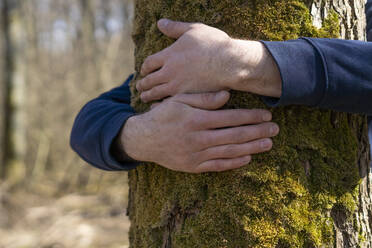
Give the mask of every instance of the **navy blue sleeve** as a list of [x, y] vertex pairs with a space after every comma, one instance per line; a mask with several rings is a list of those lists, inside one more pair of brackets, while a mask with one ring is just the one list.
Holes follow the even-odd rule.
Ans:
[[134, 78], [132, 74], [124, 84], [105, 93], [87, 103], [81, 110], [75, 120], [71, 133], [70, 144], [74, 151], [78, 153], [81, 158], [92, 165], [100, 169], [112, 171], [127, 170], [133, 169], [139, 164], [129, 159], [126, 161], [118, 161], [112, 154], [112, 146], [114, 141], [127, 119], [134, 115], [135, 111], [130, 105], [130, 100], [131, 96], [129, 86], [130, 81]]
[[336, 39], [327, 39], [301, 38], [301, 39], [283, 42], [263, 42], [270, 52], [278, 65], [281, 74], [283, 85], [282, 95], [280, 99], [274, 98], [263, 98], [266, 103], [271, 106], [281, 106], [293, 104], [298, 105], [304, 105], [346, 112], [361, 113], [372, 115], [372, 43], [367, 42]]

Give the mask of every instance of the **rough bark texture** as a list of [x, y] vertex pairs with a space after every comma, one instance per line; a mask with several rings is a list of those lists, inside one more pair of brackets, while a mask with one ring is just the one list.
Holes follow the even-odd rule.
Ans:
[[[130, 232], [131, 247], [159, 247], [163, 248], [180, 247], [321, 247], [372, 247], [372, 218], [369, 158], [366, 118], [362, 116], [303, 107], [273, 108], [274, 121], [281, 125], [281, 133], [274, 141], [274, 150], [267, 154], [257, 156], [249, 166], [229, 172], [194, 175], [174, 172], [153, 164], [146, 164], [129, 173], [130, 199], [128, 210], [132, 225]], [[335, 1], [251, 0], [137, 0], [133, 37], [136, 45], [136, 70], [138, 71], [145, 57], [160, 50], [173, 42], [159, 33], [155, 22], [162, 17], [185, 21], [202, 22], [224, 30], [233, 37], [247, 39], [287, 40], [301, 36], [324, 37], [339, 37], [364, 39], [364, 0]], [[226, 108], [267, 108], [258, 98], [250, 94], [234, 92]], [[139, 111], [144, 111], [149, 107], [140, 102], [133, 86], [133, 106]]]

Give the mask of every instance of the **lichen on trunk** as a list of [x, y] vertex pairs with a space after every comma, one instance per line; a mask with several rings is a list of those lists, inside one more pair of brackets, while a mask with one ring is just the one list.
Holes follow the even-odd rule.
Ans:
[[[130, 199], [128, 210], [131, 221], [130, 237], [131, 247], [234, 247], [366, 247], [371, 244], [371, 201], [369, 181], [369, 154], [366, 119], [362, 116], [303, 107], [293, 106], [273, 109], [273, 118], [281, 127], [281, 134], [274, 139], [274, 149], [269, 153], [256, 156], [251, 164], [237, 170], [221, 173], [208, 173], [197, 175], [174, 172], [153, 164], [146, 164], [129, 173]], [[136, 47], [136, 71], [138, 72], [144, 58], [166, 47], [175, 41], [162, 35], [156, 28], [156, 21], [163, 17], [181, 21], [200, 22], [222, 29], [234, 38], [246, 39], [285, 40], [302, 36], [319, 37], [339, 37], [344, 17], [329, 1], [247, 0], [137, 0], [133, 36]], [[247, 93], [234, 92], [226, 108], [267, 108], [258, 97]], [[321, 28], [314, 27], [310, 10], [315, 7], [328, 8], [327, 15], [321, 15]], [[133, 98], [131, 104], [139, 111], [145, 111], [149, 106], [140, 102], [133, 80], [132, 85]]]

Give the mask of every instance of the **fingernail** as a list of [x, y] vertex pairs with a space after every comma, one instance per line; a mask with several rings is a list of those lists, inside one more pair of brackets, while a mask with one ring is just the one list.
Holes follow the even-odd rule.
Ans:
[[264, 149], [270, 149], [272, 144], [271, 140], [266, 139], [266, 140], [261, 141], [261, 148]]
[[252, 158], [250, 155], [249, 157], [245, 157], [244, 161], [245, 159], [245, 163], [250, 163], [252, 159]]
[[145, 100], [146, 94], [144, 93], [143, 92], [140, 96], [141, 100], [144, 102], [146, 102], [146, 98]]
[[269, 113], [265, 113], [263, 116], [263, 120], [266, 121], [270, 121], [272, 118], [272, 114], [268, 112]]
[[272, 135], [277, 135], [279, 131], [279, 129], [277, 125], [272, 125], [270, 129], [271, 136]]
[[168, 19], [164, 19], [164, 18], [158, 21], [159, 28], [160, 27], [164, 28], [168, 25], [169, 21]]

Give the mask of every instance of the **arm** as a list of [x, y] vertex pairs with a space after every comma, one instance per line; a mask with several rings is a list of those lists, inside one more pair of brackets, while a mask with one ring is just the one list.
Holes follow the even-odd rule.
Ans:
[[[280, 99], [270, 98], [264, 98], [266, 103], [273, 106], [292, 104], [299, 104], [349, 112], [365, 113], [372, 116], [372, 72], [372, 43], [368, 43], [357, 41], [351, 41], [332, 39], [312, 39], [308, 38], [294, 41], [284, 42], [264, 42], [266, 46], [276, 61], [280, 71], [283, 83], [283, 93]], [[372, 42], [372, 0], [368, 0], [366, 6], [367, 28], [367, 39]]]
[[219, 110], [229, 99], [229, 93], [225, 91], [214, 93], [192, 94], [179, 94], [164, 101], [152, 107], [150, 111], [134, 116], [127, 121], [120, 135], [123, 145], [121, 149], [126, 151], [128, 155], [140, 161], [146, 161], [153, 162], [171, 170], [193, 173], [212, 172], [229, 170], [241, 167], [249, 163], [253, 154], [269, 151], [272, 147], [272, 142], [270, 138], [278, 134], [279, 128], [276, 124], [268, 122], [271, 118], [271, 113], [266, 110], [253, 110], [241, 109]]
[[194, 173], [198, 173], [210, 171], [222, 171], [238, 168], [250, 162], [252, 154], [260, 153], [268, 151], [272, 148], [272, 142], [270, 138], [278, 134], [279, 128], [276, 124], [269, 122], [271, 118], [271, 113], [265, 110], [217, 110], [229, 100], [229, 93], [224, 91], [219, 93], [201, 94], [180, 94], [154, 106], [151, 110], [140, 115], [134, 115], [134, 111], [130, 106], [130, 93], [128, 84], [132, 77], [130, 77], [125, 84], [104, 94], [86, 104], [77, 117], [74, 124], [71, 135], [71, 146], [84, 160], [98, 168], [106, 170], [129, 170], [134, 168], [139, 164], [131, 158], [141, 161], [154, 162], [172, 170]]
[[[290, 104], [301, 104], [343, 111], [364, 113], [372, 116], [372, 44], [358, 41], [349, 41], [322, 39], [305, 39], [296, 41], [277, 43], [271, 43], [267, 42], [266, 45], [275, 59], [280, 69], [283, 82], [283, 93], [280, 99], [270, 98], [263, 98], [268, 104], [274, 106]], [[367, 40], [372, 41], [372, 0], [368, 0], [366, 6], [367, 28]], [[368, 117], [370, 142], [372, 140], [372, 117]], [[297, 56], [304, 59], [296, 59]], [[303, 81], [304, 83], [298, 84]]]
[[[367, 106], [372, 106], [372, 43], [334, 39], [319, 39], [305, 38], [284, 42], [263, 42], [264, 46], [260, 42], [231, 39], [228, 35], [220, 30], [201, 24], [175, 22], [163, 19], [158, 22], [159, 29], [165, 34], [177, 40], [173, 45], [147, 58], [142, 67], [141, 74], [145, 77], [137, 85], [137, 90], [142, 91], [141, 98], [146, 102], [159, 99], [182, 92], [197, 92], [214, 91], [222, 89], [231, 89], [249, 92], [270, 97], [265, 100], [271, 106], [298, 104], [349, 112], [372, 114], [372, 109]], [[367, 13], [371, 14], [371, 0], [367, 6]]]
[[132, 160], [128, 157], [122, 156], [119, 161], [113, 153], [114, 141], [119, 134], [125, 122], [136, 113], [130, 105], [130, 97], [129, 82], [134, 78], [132, 74], [123, 85], [101, 95], [97, 98], [87, 103], [82, 109], [76, 118], [72, 129], [70, 143], [72, 148], [87, 162], [98, 168], [105, 170], [129, 170], [135, 168], [139, 164]]
[[284, 42], [264, 42], [273, 57], [276, 61], [281, 74], [283, 85], [282, 84], [283, 92], [281, 98], [264, 98], [267, 103], [272, 106], [280, 106], [294, 104], [311, 106], [347, 112], [362, 113], [372, 115], [372, 71], [372, 43], [365, 42], [333, 39], [322, 39], [304, 38], [296, 40]]

